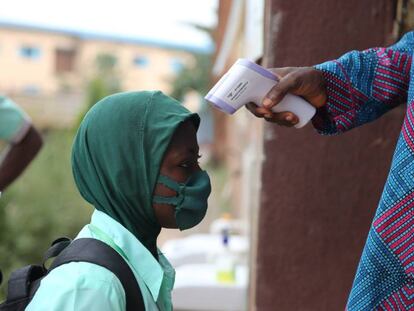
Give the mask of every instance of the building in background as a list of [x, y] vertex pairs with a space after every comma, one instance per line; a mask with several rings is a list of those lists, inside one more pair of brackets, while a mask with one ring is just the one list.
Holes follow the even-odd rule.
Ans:
[[206, 52], [191, 49], [187, 46], [183, 46], [139, 39], [102, 35], [98, 34], [63, 30], [8, 23], [0, 23], [0, 92], [7, 94], [18, 101], [41, 126], [69, 126], [79, 112], [84, 101], [84, 94], [86, 85], [96, 74], [97, 60], [101, 55], [113, 61], [121, 90], [159, 89], [167, 93], [171, 91], [171, 81], [181, 68], [192, 63], [194, 52]]

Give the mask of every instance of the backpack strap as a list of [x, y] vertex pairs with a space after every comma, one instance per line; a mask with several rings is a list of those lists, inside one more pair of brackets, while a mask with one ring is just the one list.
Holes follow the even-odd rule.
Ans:
[[16, 270], [12, 272], [8, 282], [7, 301], [18, 301], [29, 297], [33, 289], [32, 284], [36, 283], [34, 291], [39, 287], [39, 282], [35, 282], [46, 275], [46, 271], [43, 266], [30, 265]]
[[113, 272], [119, 279], [124, 289], [126, 298], [126, 311], [145, 311], [141, 290], [131, 269], [122, 256], [107, 244], [99, 240], [91, 238], [81, 238], [75, 240], [60, 253], [53, 262], [49, 270], [51, 270], [61, 265], [72, 262], [87, 262], [99, 265]]
[[[8, 287], [5, 305], [0, 305], [0, 310], [23, 310], [33, 297], [38, 288], [39, 288], [41, 279], [46, 275], [48, 271], [45, 267], [46, 260], [57, 256], [65, 247], [69, 245], [71, 240], [67, 238], [59, 238], [53, 242], [51, 246], [45, 254], [43, 265], [29, 265], [18, 269], [12, 272], [8, 281]], [[6, 304], [9, 309], [5, 306]]]
[[46, 269], [46, 264], [49, 259], [57, 257], [67, 246], [69, 246], [72, 241], [72, 239], [65, 237], [60, 237], [52, 242], [50, 247], [49, 248], [45, 253], [43, 259], [43, 265]]

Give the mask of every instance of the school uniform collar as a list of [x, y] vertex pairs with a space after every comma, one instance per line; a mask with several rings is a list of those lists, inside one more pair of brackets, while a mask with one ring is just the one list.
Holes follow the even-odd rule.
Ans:
[[100, 229], [125, 253], [128, 262], [139, 276], [140, 276], [149, 290], [155, 302], [158, 300], [165, 273], [169, 279], [174, 278], [174, 269], [168, 261], [158, 249], [158, 252], [160, 257], [158, 262], [151, 253], [135, 236], [119, 223], [109, 216], [99, 210], [95, 210], [92, 215], [91, 224], [92, 224]]

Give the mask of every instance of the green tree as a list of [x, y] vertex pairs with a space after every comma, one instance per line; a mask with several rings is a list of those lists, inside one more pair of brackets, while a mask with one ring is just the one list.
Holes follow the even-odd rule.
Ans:
[[[202, 94], [207, 93], [209, 89], [211, 80], [212, 54], [208, 53], [194, 53], [194, 62], [190, 65], [184, 66], [174, 78], [171, 82], [172, 86], [172, 91], [169, 95], [181, 101], [188, 90], [195, 90]], [[214, 29], [191, 23], [189, 25], [207, 34], [213, 42], [213, 35]]]
[[182, 100], [184, 96], [187, 91], [192, 89], [197, 91], [202, 94], [205, 94], [208, 90], [210, 84], [210, 80], [211, 58], [209, 54], [195, 54], [194, 56], [195, 60], [192, 66], [184, 66], [177, 75], [172, 81], [172, 91], [170, 95], [178, 100]]
[[79, 117], [79, 122], [75, 125], [79, 125], [84, 116], [89, 109], [97, 102], [103, 98], [111, 94], [121, 91], [121, 82], [120, 75], [117, 68], [117, 59], [114, 55], [106, 53], [98, 54], [95, 60], [95, 68], [94, 73], [92, 77], [87, 83], [86, 92], [86, 96], [85, 109], [81, 113]]

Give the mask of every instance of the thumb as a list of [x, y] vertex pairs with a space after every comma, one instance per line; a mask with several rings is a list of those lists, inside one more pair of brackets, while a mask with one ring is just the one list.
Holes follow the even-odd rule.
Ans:
[[270, 109], [281, 102], [282, 101], [286, 94], [293, 91], [297, 88], [297, 79], [292, 75], [288, 73], [287, 75], [283, 76], [282, 77], [278, 83], [267, 93], [263, 101], [263, 106], [268, 109]]
[[280, 79], [284, 77], [295, 70], [295, 67], [282, 67], [280, 68], [269, 68], [268, 70], [272, 72], [274, 74]]

